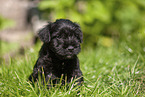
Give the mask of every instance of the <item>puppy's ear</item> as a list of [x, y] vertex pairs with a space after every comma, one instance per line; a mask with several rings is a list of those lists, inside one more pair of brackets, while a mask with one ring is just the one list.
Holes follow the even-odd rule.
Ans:
[[83, 34], [80, 28], [79, 39], [80, 43], [83, 43]]
[[78, 38], [80, 43], [84, 42], [83, 41], [83, 33], [82, 32], [79, 24], [75, 23], [78, 34]]
[[39, 34], [38, 32], [38, 36], [42, 42], [43, 41], [45, 43], [49, 43], [49, 42], [51, 39], [50, 35], [50, 31], [52, 23], [49, 23], [49, 24], [44, 27], [45, 28], [40, 29]]

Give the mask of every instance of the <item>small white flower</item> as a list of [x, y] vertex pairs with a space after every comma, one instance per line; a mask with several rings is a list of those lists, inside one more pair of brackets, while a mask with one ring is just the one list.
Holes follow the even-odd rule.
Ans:
[[140, 72], [138, 71], [136, 72], [134, 73], [137, 74]]
[[128, 48], [128, 51], [132, 53], [134, 51], [130, 48]]
[[32, 49], [31, 47], [30, 52], [33, 53], [34, 51], [33, 47]]

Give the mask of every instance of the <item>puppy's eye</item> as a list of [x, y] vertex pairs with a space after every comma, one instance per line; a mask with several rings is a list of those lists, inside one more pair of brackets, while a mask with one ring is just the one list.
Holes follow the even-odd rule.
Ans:
[[81, 45], [77, 44], [79, 45], [74, 45], [75, 48], [77, 48]]

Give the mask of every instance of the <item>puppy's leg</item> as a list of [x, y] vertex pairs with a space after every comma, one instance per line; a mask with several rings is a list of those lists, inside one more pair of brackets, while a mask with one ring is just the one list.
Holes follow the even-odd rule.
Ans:
[[79, 59], [77, 57], [76, 62], [76, 67], [73, 71], [73, 75], [72, 76], [76, 79], [78, 79], [75, 81], [79, 84], [76, 85], [82, 85], [82, 84], [84, 80], [83, 81], [83, 76], [79, 66]]
[[77, 92], [77, 95], [81, 94], [80, 93], [80, 86], [84, 85], [83, 84], [83, 80], [84, 82], [83, 78], [82, 73], [80, 69], [81, 68], [77, 68], [72, 72], [76, 72], [74, 73], [73, 74], [72, 80], [76, 81], [75, 82], [75, 85], [72, 87], [78, 87], [76, 88]]
[[68, 80], [67, 82], [70, 83], [74, 82], [75, 84], [75, 86], [73, 87], [80, 86], [81, 86], [83, 82], [83, 78], [82, 73], [79, 66], [79, 61], [77, 57], [74, 59], [70, 60], [65, 64], [67, 64], [67, 68], [66, 69], [68, 73], [67, 72]]
[[32, 83], [34, 81], [35, 82], [38, 78], [39, 74], [42, 78], [42, 74], [43, 68], [46, 68], [42, 66], [44, 65], [42, 65], [43, 63], [40, 58], [39, 58], [36, 63], [34, 67], [33, 72], [29, 77], [29, 79]]
[[76, 71], [75, 77], [74, 75], [74, 79], [76, 79], [76, 81], [75, 81], [79, 87], [80, 86], [82, 85], [84, 80], [83, 81], [83, 76], [81, 71], [80, 70], [78, 71], [77, 69], [78, 73]]
[[52, 73], [50, 73], [46, 75], [45, 80], [47, 87], [48, 88], [52, 87], [53, 86], [59, 85], [60, 83], [60, 78], [59, 78]]

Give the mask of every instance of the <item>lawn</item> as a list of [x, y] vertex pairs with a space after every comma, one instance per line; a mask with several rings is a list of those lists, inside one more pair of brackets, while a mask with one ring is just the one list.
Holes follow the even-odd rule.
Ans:
[[[143, 47], [138, 43], [132, 44], [125, 41], [124, 41], [116, 45], [109, 47], [98, 46], [94, 48], [90, 48], [89, 46], [84, 47], [79, 55], [80, 62], [82, 71], [84, 76], [84, 85], [79, 88], [80, 92], [81, 93], [77, 96], [86, 97], [93, 97], [104, 96], [108, 97], [112, 96], [117, 97], [121, 97], [125, 96], [130, 97], [137, 96], [145, 96], [145, 74], [144, 69], [145, 71], [145, 52]], [[68, 90], [64, 86], [60, 88], [59, 86], [55, 87], [53, 87], [49, 90], [39, 82], [33, 86], [26, 80], [31, 73], [34, 65], [37, 59], [39, 49], [40, 49], [41, 44], [39, 43], [34, 47], [30, 49], [26, 50], [26, 54], [22, 57], [18, 57], [14, 59], [12, 57], [9, 61], [9, 65], [6, 65], [3, 61], [3, 63], [0, 67], [0, 97], [13, 96], [17, 97], [22, 96], [28, 97], [30, 96], [35, 97], [39, 96], [40, 97], [46, 96], [51, 97], [72, 97], [76, 96], [77, 92], [76, 89], [77, 87], [72, 88], [72, 82]]]

